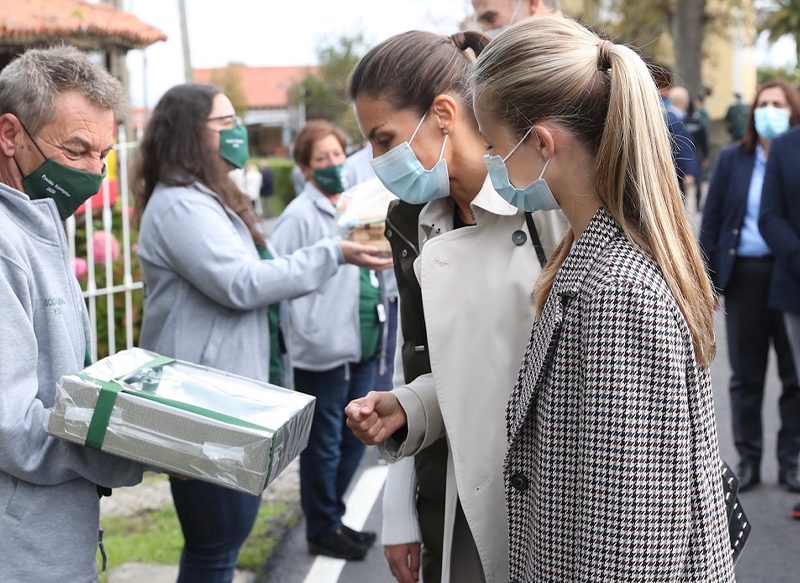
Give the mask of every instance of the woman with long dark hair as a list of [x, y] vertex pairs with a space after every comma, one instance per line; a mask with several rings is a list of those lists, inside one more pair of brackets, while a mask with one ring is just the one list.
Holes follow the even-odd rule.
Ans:
[[794, 90], [784, 81], [772, 81], [759, 88], [755, 97], [743, 140], [720, 151], [712, 177], [702, 221], [700, 240], [716, 292], [724, 297], [729, 360], [732, 372], [729, 384], [734, 441], [740, 458], [738, 473], [742, 492], [759, 484], [763, 440], [762, 409], [770, 344], [774, 348], [783, 389], [779, 402], [781, 425], [777, 441], [780, 483], [792, 491], [800, 491], [800, 482], [797, 477], [797, 462], [800, 451], [800, 387], [782, 312], [769, 306], [769, 295], [774, 263], [773, 251], [762, 237], [758, 222], [766, 167], [772, 141], [800, 121], [800, 104]]
[[[271, 348], [276, 349], [275, 334], [270, 334], [268, 306], [314, 291], [327, 282], [345, 261], [373, 268], [386, 268], [386, 260], [376, 259], [372, 248], [328, 238], [285, 257], [272, 257], [268, 243], [258, 227], [257, 218], [246, 195], [238, 190], [227, 174], [234, 168], [241, 168], [248, 158], [247, 132], [236, 116], [230, 100], [215, 87], [189, 84], [172, 87], [157, 104], [142, 141], [136, 180], [137, 213], [140, 220], [139, 253], [146, 291], [140, 346], [159, 353], [261, 380], [282, 384], [270, 371]], [[240, 547], [250, 532], [261, 498], [195, 480], [171, 479], [172, 493], [185, 539], [178, 582], [231, 582]]]

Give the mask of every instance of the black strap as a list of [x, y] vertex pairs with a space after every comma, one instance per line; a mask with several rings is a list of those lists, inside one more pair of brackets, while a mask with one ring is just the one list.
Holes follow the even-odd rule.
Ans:
[[102, 563], [101, 568], [101, 572], [106, 572], [108, 564], [108, 559], [103, 540], [104, 529], [100, 528], [98, 536], [98, 548], [101, 554]]
[[535, 249], [541, 267], [544, 268], [547, 262], [547, 258], [537, 230], [532, 217], [532, 213], [528, 212], [525, 212], [525, 217], [532, 243]]

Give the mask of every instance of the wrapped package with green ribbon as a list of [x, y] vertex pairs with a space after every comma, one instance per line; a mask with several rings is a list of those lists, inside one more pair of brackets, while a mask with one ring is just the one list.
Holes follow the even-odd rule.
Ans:
[[257, 495], [306, 447], [311, 427], [314, 404], [313, 397], [262, 382], [202, 366], [165, 357], [140, 349], [130, 349], [103, 359], [80, 372], [60, 378], [48, 432], [54, 436], [149, 465], [168, 472], [202, 480]]

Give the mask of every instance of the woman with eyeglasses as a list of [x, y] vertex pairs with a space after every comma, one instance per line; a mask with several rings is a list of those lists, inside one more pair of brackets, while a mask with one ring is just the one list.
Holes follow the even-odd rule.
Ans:
[[[352, 263], [371, 268], [385, 268], [387, 260], [379, 259], [372, 248], [327, 238], [282, 257], [275, 257], [260, 229], [250, 201], [233, 183], [227, 173], [244, 165], [248, 157], [247, 133], [227, 96], [212, 86], [189, 84], [172, 87], [156, 105], [141, 144], [135, 187], [140, 230], [138, 250], [146, 291], [140, 346], [158, 353], [264, 381], [282, 384], [274, 308], [270, 327], [270, 306], [317, 290], [336, 274], [341, 264]], [[231, 582], [239, 552], [255, 520], [261, 498], [196, 480], [171, 479], [171, 489], [185, 540], [178, 583]]]

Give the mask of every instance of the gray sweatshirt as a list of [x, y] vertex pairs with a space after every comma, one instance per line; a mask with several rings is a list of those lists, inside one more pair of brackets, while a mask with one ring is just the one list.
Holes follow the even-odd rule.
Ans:
[[[329, 370], [344, 364], [361, 361], [361, 347], [359, 309], [360, 274], [358, 266], [348, 265], [340, 268], [336, 274], [316, 292], [289, 302], [287, 311], [288, 342], [293, 364], [296, 368], [315, 371]], [[302, 193], [295, 198], [282, 213], [273, 233], [271, 241], [277, 251], [282, 254], [292, 253], [298, 249], [315, 243], [324, 238], [338, 235], [335, 206], [308, 180]]]
[[327, 239], [282, 257], [267, 261], [261, 261], [248, 229], [241, 218], [223, 205], [216, 193], [198, 182], [190, 186], [157, 185], [143, 215], [138, 248], [145, 284], [146, 295], [140, 345], [162, 354], [264, 381], [269, 380], [269, 352], [268, 305], [313, 292], [330, 280], [344, 260], [338, 241]]
[[88, 334], [83, 299], [68, 256], [68, 248], [55, 203], [48, 199], [31, 201], [23, 194], [0, 183], [0, 391], [0, 582], [81, 583], [96, 580], [96, 554], [99, 524], [99, 503], [96, 485], [111, 487], [134, 485], [142, 479], [141, 465], [48, 436], [46, 431], [59, 377], [83, 369]]

